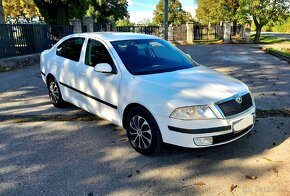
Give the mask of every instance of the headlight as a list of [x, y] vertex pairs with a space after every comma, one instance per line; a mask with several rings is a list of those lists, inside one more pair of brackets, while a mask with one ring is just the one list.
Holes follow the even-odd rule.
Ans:
[[174, 110], [170, 116], [172, 118], [174, 118], [184, 120], [190, 120], [194, 119], [198, 120], [207, 119], [212, 119], [217, 118], [215, 114], [212, 111], [207, 105], [202, 105], [200, 106], [191, 106], [178, 108]]

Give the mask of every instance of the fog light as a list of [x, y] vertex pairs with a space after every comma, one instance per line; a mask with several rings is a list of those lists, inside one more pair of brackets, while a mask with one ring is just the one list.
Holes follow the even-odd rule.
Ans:
[[213, 137], [201, 137], [199, 138], [194, 138], [194, 143], [198, 146], [205, 146], [213, 144]]

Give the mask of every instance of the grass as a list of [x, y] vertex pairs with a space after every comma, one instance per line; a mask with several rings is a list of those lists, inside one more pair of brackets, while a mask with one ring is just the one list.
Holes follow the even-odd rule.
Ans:
[[268, 48], [268, 50], [273, 51], [275, 52], [283, 55], [290, 58], [290, 49], [281, 48], [283, 49], [275, 48]]
[[[290, 40], [289, 39], [277, 38], [269, 36], [261, 35], [260, 38], [259, 43], [270, 44], [280, 43], [284, 43], [285, 44], [290, 43]], [[251, 36], [251, 40], [253, 43], [255, 35], [253, 33]]]

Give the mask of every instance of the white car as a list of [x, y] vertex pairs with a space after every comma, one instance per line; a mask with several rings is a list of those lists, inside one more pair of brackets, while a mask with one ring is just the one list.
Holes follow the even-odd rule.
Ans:
[[154, 153], [159, 147], [162, 142], [174, 145], [191, 148], [209, 147], [228, 143], [238, 139], [245, 135], [253, 128], [255, 119], [255, 106], [253, 97], [245, 84], [238, 80], [226, 75], [219, 73], [197, 63], [181, 51], [162, 39], [148, 35], [132, 33], [111, 33], [85, 33], [66, 36], [50, 49], [42, 52], [40, 66], [42, 78], [47, 85], [52, 103], [57, 107], [63, 106], [64, 102], [69, 102], [89, 112], [125, 128], [130, 142], [135, 150], [146, 155]]

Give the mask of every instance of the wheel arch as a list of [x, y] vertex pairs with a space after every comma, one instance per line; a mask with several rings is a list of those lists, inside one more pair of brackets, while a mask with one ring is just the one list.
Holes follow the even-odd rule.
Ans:
[[138, 108], [139, 107], [144, 109], [149, 112], [150, 112], [150, 113], [153, 117], [152, 112], [149, 111], [151, 110], [149, 110], [144, 106], [138, 103], [131, 103], [127, 105], [124, 110], [122, 118], [122, 124], [125, 129], [126, 129], [126, 120], [130, 111], [135, 108]]
[[48, 87], [48, 83], [51, 78], [56, 78], [50, 73], [48, 75], [47, 73], [46, 79], [46, 83]]

